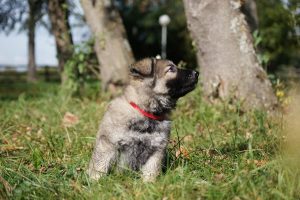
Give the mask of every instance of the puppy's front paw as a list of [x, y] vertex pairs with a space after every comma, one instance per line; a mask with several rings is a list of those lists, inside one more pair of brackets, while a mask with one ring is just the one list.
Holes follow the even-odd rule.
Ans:
[[149, 183], [157, 181], [156, 180], [156, 176], [152, 175], [144, 175], [142, 176], [143, 182]]
[[87, 172], [88, 176], [89, 174], [90, 179], [94, 180], [95, 181], [99, 180], [99, 179], [105, 174], [98, 171], [92, 169], [88, 169]]

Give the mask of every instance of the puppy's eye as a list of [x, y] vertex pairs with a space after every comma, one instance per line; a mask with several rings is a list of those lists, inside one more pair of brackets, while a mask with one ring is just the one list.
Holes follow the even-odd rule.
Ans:
[[170, 65], [169, 67], [168, 65], [168, 69], [167, 72], [176, 72], [177, 69], [176, 68], [174, 65]]

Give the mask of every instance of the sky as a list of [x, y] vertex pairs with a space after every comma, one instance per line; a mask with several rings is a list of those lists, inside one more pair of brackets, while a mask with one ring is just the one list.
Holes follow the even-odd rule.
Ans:
[[[28, 55], [27, 43], [28, 41], [27, 32], [22, 32], [15, 31], [7, 35], [0, 31], [0, 65], [18, 66], [19, 65], [27, 65]], [[51, 65], [49, 66], [57, 65], [58, 62], [56, 56], [56, 50], [54, 37], [43, 27], [37, 27], [36, 32], [36, 36], [35, 40], [36, 44], [36, 61], [37, 65]], [[87, 38], [83, 36], [88, 32], [88, 28], [86, 26], [84, 27], [72, 28], [72, 33], [74, 42], [77, 43]], [[77, 11], [83, 13], [78, 0], [75, 0], [76, 7]], [[70, 20], [71, 24], [76, 23], [76, 20], [71, 18]]]
[[[15, 31], [7, 36], [5, 33], [0, 33], [0, 46], [1, 44], [0, 53], [0, 64], [9, 65], [26, 65], [28, 60], [27, 56], [28, 52], [27, 45], [28, 40], [26, 32], [17, 33], [19, 32]], [[57, 65], [56, 53], [55, 42], [54, 37], [49, 34], [46, 30], [42, 28], [38, 28], [36, 31], [36, 36], [35, 40], [36, 44], [36, 61], [38, 65]]]

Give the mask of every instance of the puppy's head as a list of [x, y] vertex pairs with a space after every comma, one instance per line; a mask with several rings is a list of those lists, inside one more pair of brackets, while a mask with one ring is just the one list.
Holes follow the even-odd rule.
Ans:
[[199, 74], [197, 71], [178, 68], [173, 62], [169, 60], [150, 58], [146, 58], [139, 61], [130, 66], [131, 84], [148, 91], [150, 90], [155, 96], [159, 95], [170, 98], [176, 100], [181, 97], [193, 90], [196, 86], [198, 79]]

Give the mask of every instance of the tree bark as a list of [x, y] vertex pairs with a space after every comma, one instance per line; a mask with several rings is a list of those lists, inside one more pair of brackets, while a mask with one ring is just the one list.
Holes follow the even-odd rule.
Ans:
[[68, 19], [68, 5], [66, 0], [48, 0], [48, 11], [51, 23], [52, 32], [55, 38], [57, 52], [57, 56], [59, 64], [59, 70], [61, 74], [63, 83], [66, 78], [63, 74], [64, 66], [69, 58], [72, 56], [73, 50], [73, 42], [72, 38], [71, 31]]
[[275, 108], [277, 104], [277, 100], [273, 92], [272, 87], [267, 75], [258, 62], [253, 45], [252, 38], [243, 14], [240, 12], [241, 0], [184, 0], [185, 10], [189, 29], [198, 49], [197, 52], [197, 58], [200, 66], [201, 82], [203, 86], [203, 92], [205, 97], [212, 101], [219, 99], [223, 100], [227, 99], [240, 101], [245, 109], [256, 108], [262, 108], [271, 109]]
[[86, 21], [90, 28], [94, 36], [95, 42], [95, 50], [100, 67], [100, 73], [102, 84], [102, 89], [107, 89], [110, 84], [115, 85], [121, 85], [125, 84], [128, 80], [128, 73], [127, 68], [134, 60], [130, 45], [129, 45], [124, 27], [120, 16], [118, 11], [111, 5], [110, 1], [100, 0], [81, 0], [81, 4], [84, 11]]
[[35, 7], [34, 3], [36, 2], [28, 0], [29, 11], [28, 22], [28, 63], [27, 80], [30, 82], [35, 82], [36, 80], [36, 70], [35, 51], [35, 28], [36, 24], [35, 19]]

